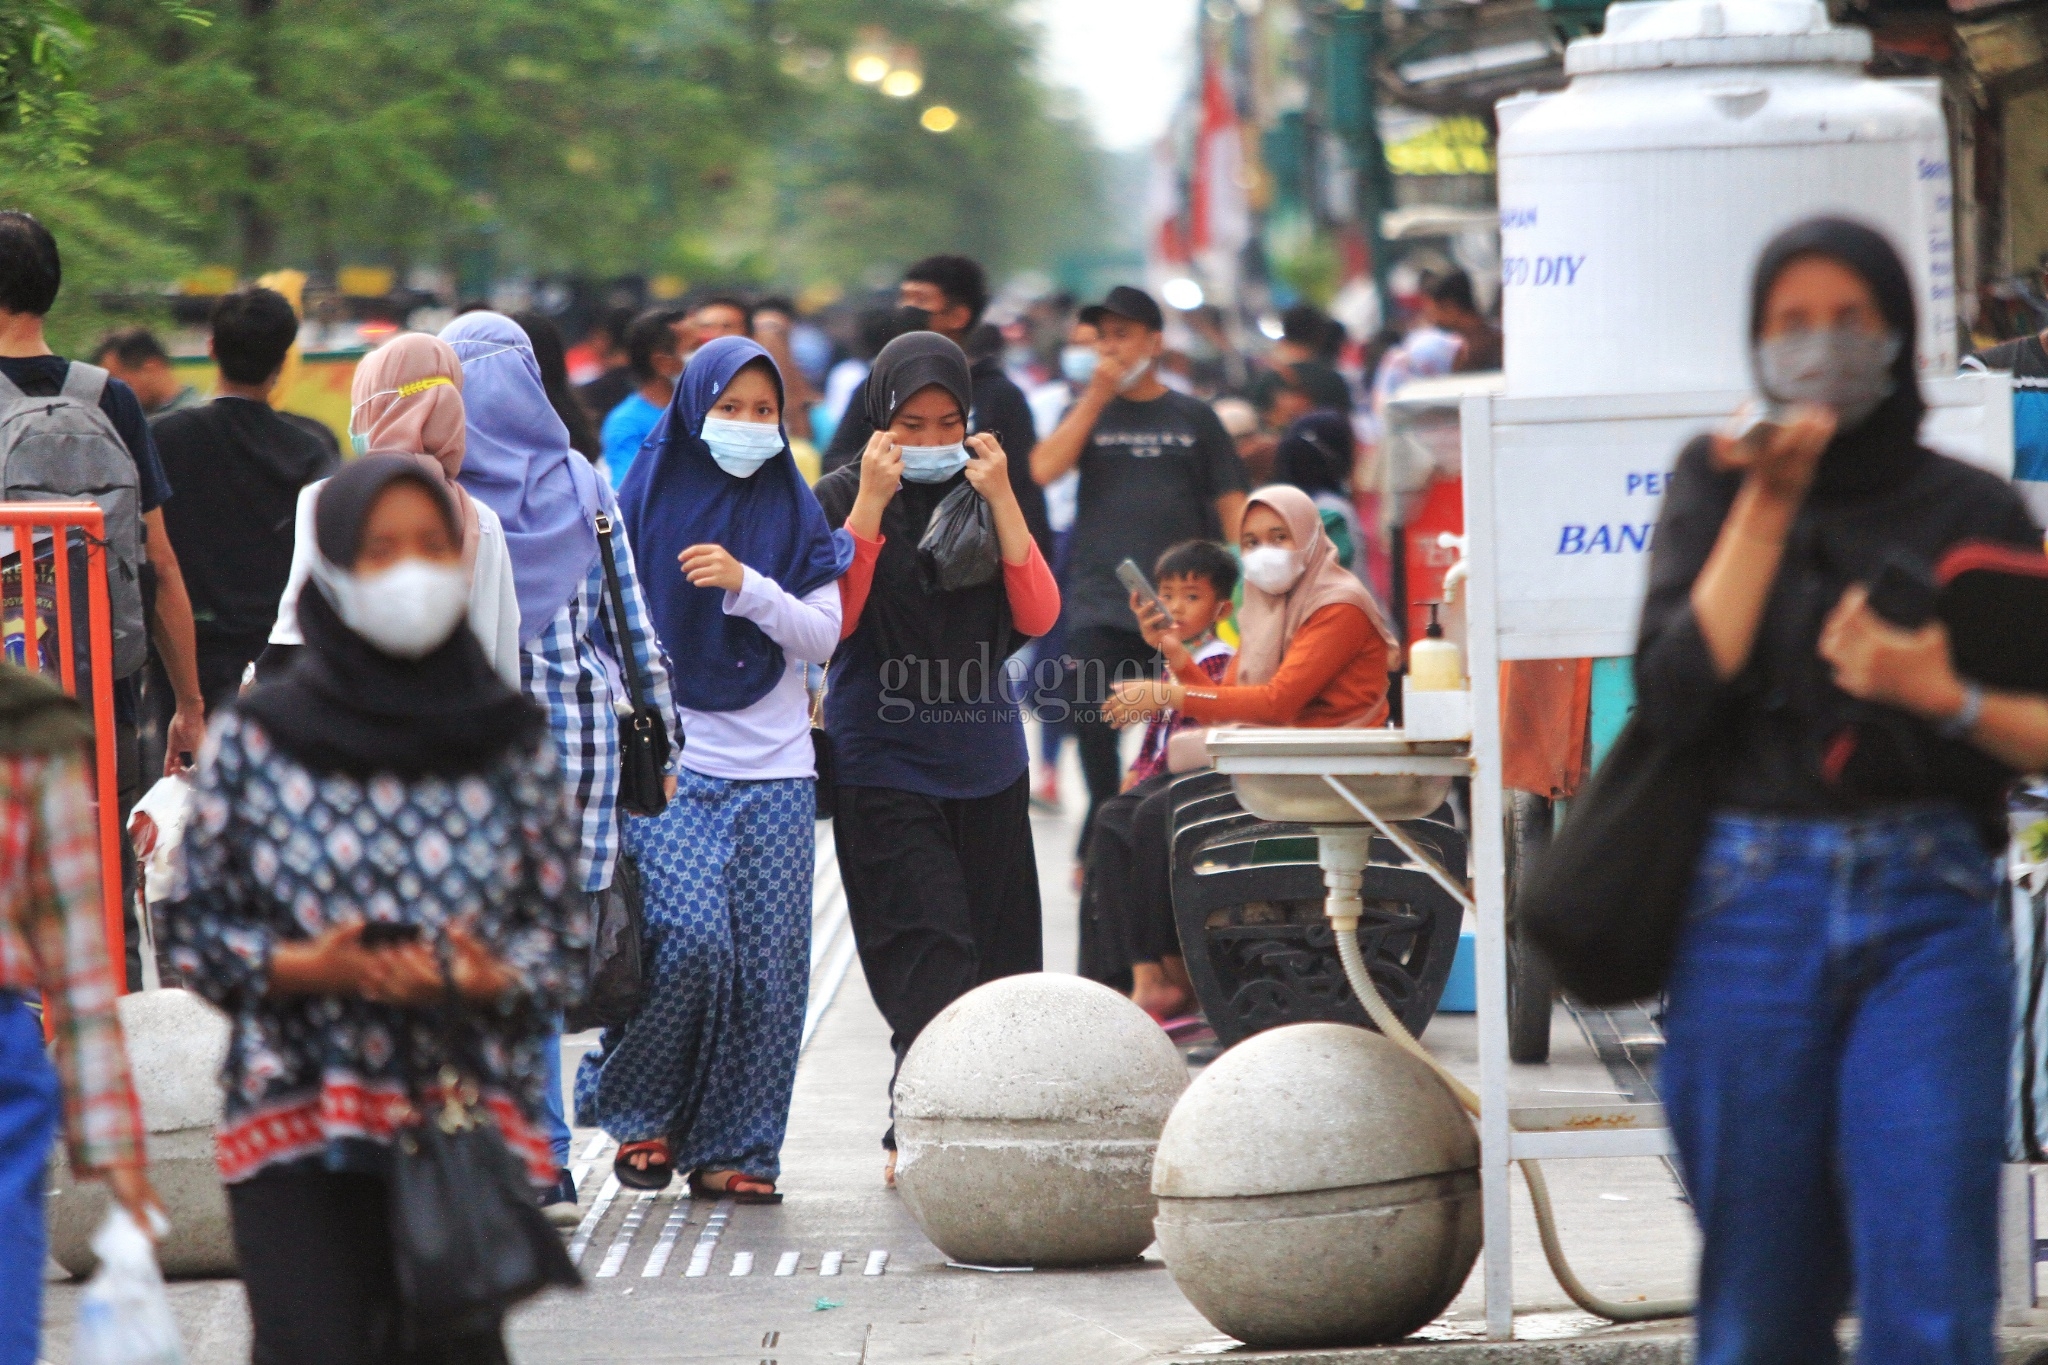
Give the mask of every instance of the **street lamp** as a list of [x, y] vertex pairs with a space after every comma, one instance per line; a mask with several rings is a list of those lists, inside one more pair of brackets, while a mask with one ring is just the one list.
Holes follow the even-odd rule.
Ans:
[[874, 28], [861, 29], [847, 56], [847, 69], [849, 78], [860, 84], [875, 85], [883, 82], [892, 70], [892, 56], [887, 34], [882, 30]]
[[950, 131], [957, 126], [959, 119], [957, 112], [948, 106], [941, 104], [935, 104], [926, 108], [920, 116], [920, 125], [930, 132], [942, 134]]
[[901, 47], [894, 52], [892, 66], [881, 79], [879, 88], [885, 95], [900, 99], [907, 99], [916, 95], [923, 87], [923, 77], [920, 58], [915, 48]]

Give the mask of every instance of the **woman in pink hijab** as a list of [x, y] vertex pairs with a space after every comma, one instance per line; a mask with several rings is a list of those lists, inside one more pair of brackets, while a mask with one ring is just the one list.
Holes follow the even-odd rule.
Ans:
[[[353, 378], [350, 429], [353, 452], [406, 455], [443, 481], [463, 520], [463, 562], [470, 575], [469, 621], [494, 669], [515, 689], [520, 685], [519, 612], [510, 558], [501, 522], [491, 508], [475, 500], [457, 482], [466, 446], [466, 412], [462, 395], [462, 365], [451, 346], [430, 334], [410, 333], [396, 337], [362, 359]], [[317, 554], [313, 529], [313, 508], [323, 481], [303, 489], [297, 507], [295, 547], [290, 576], [259, 672], [266, 673], [286, 660], [288, 650], [302, 645], [295, 605]]]

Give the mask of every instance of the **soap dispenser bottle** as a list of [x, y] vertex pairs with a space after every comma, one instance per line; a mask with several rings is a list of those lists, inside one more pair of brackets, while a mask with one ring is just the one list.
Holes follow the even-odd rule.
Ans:
[[1421, 604], [1429, 607], [1430, 617], [1424, 639], [1410, 646], [1407, 689], [1411, 691], [1456, 691], [1465, 688], [1464, 671], [1460, 650], [1456, 644], [1446, 639], [1438, 617], [1441, 602], [1431, 601]]

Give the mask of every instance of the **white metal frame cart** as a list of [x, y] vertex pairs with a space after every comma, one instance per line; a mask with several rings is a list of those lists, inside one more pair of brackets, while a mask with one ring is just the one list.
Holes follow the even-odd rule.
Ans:
[[[1722, 392], [1578, 398], [1467, 397], [1462, 406], [1463, 473], [1469, 567], [1468, 644], [1473, 707], [1471, 860], [1476, 913], [1485, 1286], [1488, 1333], [1498, 1340], [1512, 1336], [1510, 1165], [1518, 1159], [1656, 1156], [1673, 1151], [1660, 1105], [1606, 1106], [1597, 1127], [1564, 1124], [1542, 1109], [1510, 1112], [1499, 666], [1505, 660], [1631, 656], [1647, 573], [1649, 534], [1657, 519], [1665, 475], [1686, 439], [1723, 419], [1746, 395]], [[2009, 477], [2013, 467], [2010, 377], [1967, 375], [1923, 383], [1931, 409], [1923, 437], [1933, 446]], [[2008, 1314], [2032, 1310], [2032, 1222], [2009, 1220], [2004, 1241]], [[2006, 1205], [2010, 1213], [2027, 1194], [2023, 1180]]]

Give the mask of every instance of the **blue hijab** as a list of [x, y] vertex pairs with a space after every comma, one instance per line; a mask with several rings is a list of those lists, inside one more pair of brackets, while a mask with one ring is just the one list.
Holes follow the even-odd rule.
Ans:
[[683, 550], [695, 544], [719, 544], [743, 564], [798, 598], [836, 580], [852, 562], [852, 540], [832, 531], [790, 453], [785, 429], [781, 453], [744, 479], [720, 470], [700, 436], [706, 415], [742, 367], [764, 360], [780, 391], [783, 382], [770, 353], [748, 338], [721, 337], [698, 349], [679, 380], [672, 401], [629, 469], [618, 499], [653, 622], [673, 664], [672, 685], [677, 704], [696, 711], [738, 711], [767, 695], [785, 673], [783, 650], [751, 621], [725, 613], [723, 591], [690, 585], [676, 561]]
[[568, 430], [548, 399], [529, 338], [518, 325], [499, 313], [478, 310], [455, 319], [439, 334], [462, 361], [467, 442], [458, 482], [497, 514], [503, 524], [520, 612], [519, 640], [526, 645], [543, 632], [586, 581], [599, 551], [593, 522], [602, 505], [598, 478], [588, 461], [570, 448]]

